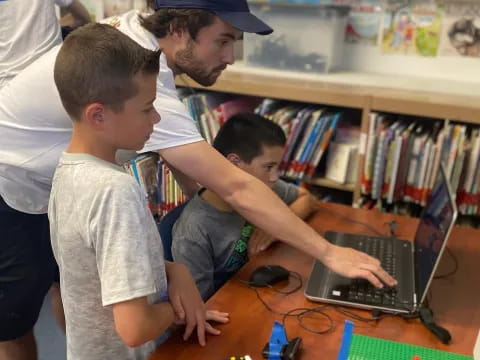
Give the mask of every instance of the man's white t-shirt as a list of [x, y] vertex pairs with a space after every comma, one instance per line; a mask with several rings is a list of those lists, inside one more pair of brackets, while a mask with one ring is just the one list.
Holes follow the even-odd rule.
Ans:
[[[54, 82], [53, 71], [55, 60], [61, 45], [58, 45], [42, 56], [4, 86], [0, 91], [0, 195], [10, 207], [23, 212], [35, 214], [46, 213], [53, 174], [61, 154], [66, 148], [71, 137], [72, 123], [62, 105]], [[168, 67], [163, 53], [160, 58], [160, 70], [157, 80], [157, 95], [154, 105], [161, 116], [161, 121], [155, 125], [154, 132], [142, 151], [153, 151], [187, 144], [203, 140], [193, 120], [177, 95], [172, 71]], [[156, 51], [159, 47], [154, 36], [139, 25], [137, 11], [131, 11], [123, 15], [106, 20], [144, 47]]]
[[73, 0], [31, 0], [27, 1], [17, 0], [5, 0], [0, 2], [0, 22], [1, 26], [0, 37], [0, 88], [41, 55], [62, 41], [59, 22], [55, 9], [55, 4], [64, 7], [70, 6]]

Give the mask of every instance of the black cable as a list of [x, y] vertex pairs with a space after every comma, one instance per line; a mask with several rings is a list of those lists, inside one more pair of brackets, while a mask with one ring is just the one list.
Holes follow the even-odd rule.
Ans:
[[[389, 313], [382, 313], [378, 310], [374, 310], [379, 314], [369, 317], [365, 317], [354, 313], [344, 308], [330, 305], [324, 305], [312, 308], [295, 308], [285, 312], [281, 312], [274, 309], [263, 299], [257, 287], [253, 287], [250, 282], [239, 279], [236, 279], [244, 284], [250, 289], [254, 291], [258, 299], [269, 312], [283, 317], [282, 319], [282, 323], [285, 327], [286, 318], [293, 317], [297, 318], [298, 325], [307, 331], [316, 334], [325, 334], [335, 330], [335, 324], [331, 316], [324, 311], [331, 310], [358, 321], [366, 322], [379, 321], [387, 317], [399, 316], [405, 319], [411, 319], [418, 318], [418, 313], [399, 313], [395, 312]], [[313, 329], [305, 325], [302, 319], [307, 315], [313, 313], [318, 314], [327, 320], [328, 324], [325, 329]], [[284, 291], [271, 287], [268, 287], [279, 293], [286, 295], [298, 291], [298, 284], [294, 290]], [[402, 305], [408, 305], [408, 303], [401, 301], [396, 297]], [[410, 311], [409, 309], [405, 308], [405, 310]]]
[[[295, 316], [300, 327], [309, 332], [317, 334], [325, 334], [330, 332], [334, 330], [335, 328], [334, 322], [330, 315], [321, 310], [324, 307], [318, 307], [316, 308], [299, 308], [293, 309], [289, 311], [283, 316], [282, 324], [286, 330], [285, 322], [288, 316]], [[328, 325], [326, 329], [320, 330], [316, 330], [306, 326], [302, 321], [304, 316], [311, 313], [316, 313], [324, 317], [328, 321]], [[294, 312], [300, 312], [297, 314], [291, 314]]]
[[434, 276], [434, 279], [444, 279], [454, 275], [457, 272], [459, 264], [458, 265], [458, 260], [449, 247], [446, 247], [446, 252], [449, 254], [453, 261], [454, 265], [453, 270], [450, 271], [444, 274], [442, 274]]
[[396, 228], [397, 230], [398, 224], [395, 220], [391, 220], [393, 221], [386, 222], [382, 225], [387, 225], [389, 226], [390, 236], [395, 238], [397, 237], [395, 232]]
[[281, 294], [288, 295], [294, 293], [302, 288], [303, 284], [303, 281], [301, 276], [298, 272], [292, 271], [288, 271], [290, 272], [290, 276], [297, 279], [298, 281], [298, 283], [293, 289], [285, 291], [278, 289], [271, 285], [266, 285], [266, 287], [270, 288], [276, 292]]
[[[271, 285], [267, 284], [261, 287], [267, 287], [273, 290], [278, 293], [282, 294], [287, 295], [294, 293], [303, 287], [303, 280], [301, 276], [298, 272], [293, 271], [289, 271], [289, 275], [298, 280], [298, 282], [296, 286], [292, 289], [284, 291], [275, 287]], [[238, 281], [242, 283], [251, 288], [255, 288], [255, 284], [253, 282], [247, 281], [237, 278]]]

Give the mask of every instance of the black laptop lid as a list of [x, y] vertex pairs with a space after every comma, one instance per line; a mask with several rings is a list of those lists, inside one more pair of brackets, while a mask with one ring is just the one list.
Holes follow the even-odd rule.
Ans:
[[456, 219], [457, 211], [448, 180], [443, 166], [440, 166], [437, 178], [426, 205], [422, 213], [414, 241], [415, 247], [415, 281], [417, 300], [420, 300], [420, 304], [424, 302], [427, 290], [430, 285], [434, 273], [445, 247], [447, 239]]

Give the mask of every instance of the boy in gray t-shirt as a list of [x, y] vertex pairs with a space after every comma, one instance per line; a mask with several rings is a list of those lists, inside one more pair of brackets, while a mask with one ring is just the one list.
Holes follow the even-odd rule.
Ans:
[[[159, 63], [159, 53], [144, 49], [110, 25], [94, 24], [82, 27], [68, 36], [57, 56], [54, 71], [55, 82], [63, 104], [73, 121], [73, 132], [70, 144], [61, 158], [54, 176], [48, 210], [50, 223], [52, 247], [60, 269], [61, 289], [66, 321], [67, 360], [120, 359], [147, 359], [154, 349], [160, 336], [174, 322], [187, 324], [186, 338], [196, 326], [200, 344], [205, 344], [205, 331], [218, 334], [205, 320], [227, 321], [228, 314], [205, 311], [204, 303], [186, 266], [163, 261], [162, 243], [153, 219], [148, 209], [145, 197], [133, 178], [125, 173], [114, 163], [117, 149], [140, 150], [152, 132], [153, 125], [161, 119], [153, 106]], [[168, 293], [169, 301], [162, 300], [161, 295]]]
[[[248, 256], [268, 247], [273, 239], [260, 229], [256, 229], [237, 213], [220, 197], [208, 189], [201, 189], [187, 204], [172, 230], [172, 254], [175, 261], [186, 265], [190, 270], [205, 301], [248, 261]], [[308, 191], [278, 179], [277, 170], [286, 140], [281, 128], [269, 120], [254, 114], [238, 114], [229, 119], [222, 127], [215, 139], [213, 146], [231, 162], [268, 185], [303, 220], [316, 209], [316, 202]]]

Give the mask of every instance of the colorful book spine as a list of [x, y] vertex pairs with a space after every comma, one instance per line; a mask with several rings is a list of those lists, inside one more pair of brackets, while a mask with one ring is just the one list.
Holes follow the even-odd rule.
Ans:
[[333, 116], [328, 129], [326, 130], [319, 147], [313, 157], [312, 162], [308, 166], [308, 170], [306, 171], [306, 175], [308, 178], [312, 178], [318, 165], [319, 165], [321, 159], [328, 145], [330, 140], [332, 137], [336, 127], [342, 115], [341, 113], [338, 113]]

